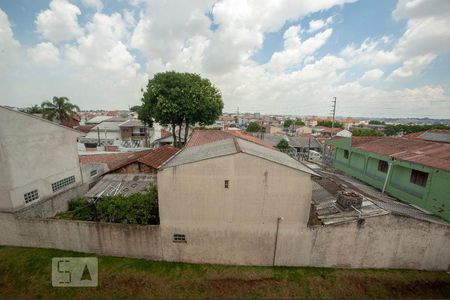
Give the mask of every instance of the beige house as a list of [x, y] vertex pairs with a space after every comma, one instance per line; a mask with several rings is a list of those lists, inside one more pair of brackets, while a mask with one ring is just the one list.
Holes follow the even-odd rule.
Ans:
[[295, 129], [295, 135], [297, 136], [301, 136], [305, 135], [312, 134], [312, 128], [311, 128], [307, 126], [302, 126]]
[[265, 131], [266, 133], [273, 134], [284, 134], [283, 128], [279, 126], [267, 125]]
[[0, 211], [10, 211], [55, 196], [82, 183], [76, 143], [79, 132], [32, 115], [0, 107]]
[[[163, 166], [158, 175], [159, 204], [161, 224], [161, 236], [164, 247], [164, 259], [178, 261], [212, 262], [270, 265], [277, 254], [277, 244], [286, 242], [286, 233], [295, 232], [301, 228], [306, 228], [311, 204], [312, 186], [311, 175], [318, 175], [304, 165], [285, 154], [241, 139], [227, 139], [198, 146], [185, 148]], [[277, 235], [281, 221], [283, 228], [283, 237]]]

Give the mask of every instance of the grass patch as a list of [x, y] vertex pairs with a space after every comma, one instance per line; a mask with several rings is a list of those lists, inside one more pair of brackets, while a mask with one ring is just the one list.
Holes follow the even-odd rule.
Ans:
[[48, 249], [10, 247], [2, 246], [0, 250], [0, 298], [450, 298], [450, 274], [443, 272], [435, 272], [400, 270], [353, 270], [349, 269], [277, 267], [251, 267], [191, 264], [153, 261], [148, 260], [99, 256], [99, 286], [95, 288], [52, 288], [51, 283], [51, 258], [59, 256], [96, 256], [88, 254]]

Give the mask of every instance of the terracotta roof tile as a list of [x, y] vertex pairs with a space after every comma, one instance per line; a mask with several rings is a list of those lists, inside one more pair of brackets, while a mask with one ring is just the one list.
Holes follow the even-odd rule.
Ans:
[[152, 151], [148, 150], [146, 151], [121, 153], [105, 154], [84, 155], [79, 157], [81, 164], [98, 164], [103, 163], [108, 165], [109, 172], [122, 167], [135, 161], [139, 158]]
[[138, 159], [136, 160], [144, 164], [153, 168], [157, 169], [170, 158], [174, 155], [179, 151], [179, 149], [169, 145], [165, 145], [161, 147], [151, 151]]
[[192, 134], [185, 147], [192, 147], [201, 145], [221, 140], [235, 138], [235, 137], [249, 141], [254, 143], [260, 145], [270, 148], [274, 148], [272, 145], [258, 138], [257, 138], [250, 134], [243, 132], [239, 130], [195, 130]]

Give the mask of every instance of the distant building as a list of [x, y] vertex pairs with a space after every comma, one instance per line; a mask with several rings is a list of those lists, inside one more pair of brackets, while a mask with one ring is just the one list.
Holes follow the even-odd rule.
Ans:
[[439, 216], [450, 222], [450, 143], [440, 141], [449, 139], [450, 133], [439, 137], [434, 136], [433, 141], [412, 138], [372, 137], [335, 138], [326, 142], [328, 151], [332, 151], [332, 163], [335, 168], [359, 179], [375, 187], [380, 189], [405, 202], [413, 204]]
[[272, 134], [279, 134], [283, 135], [284, 133], [284, 128], [281, 126], [274, 126], [270, 124], [265, 127], [265, 133]]
[[12, 210], [50, 198], [72, 188], [82, 184], [82, 180], [77, 150], [77, 140], [79, 132], [32, 115], [0, 107], [0, 210]]

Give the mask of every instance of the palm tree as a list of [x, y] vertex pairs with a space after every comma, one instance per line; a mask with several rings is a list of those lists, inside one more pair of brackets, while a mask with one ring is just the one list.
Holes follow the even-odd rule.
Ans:
[[42, 108], [38, 105], [32, 105], [32, 106], [27, 108], [25, 111], [30, 114], [37, 114], [42, 113]]
[[58, 97], [54, 96], [52, 102], [48, 101], [42, 102], [41, 106], [43, 110], [43, 115], [46, 119], [51, 120], [57, 119], [61, 124], [65, 120], [70, 120], [72, 116], [73, 116], [80, 110], [78, 106], [71, 103], [67, 97]]

